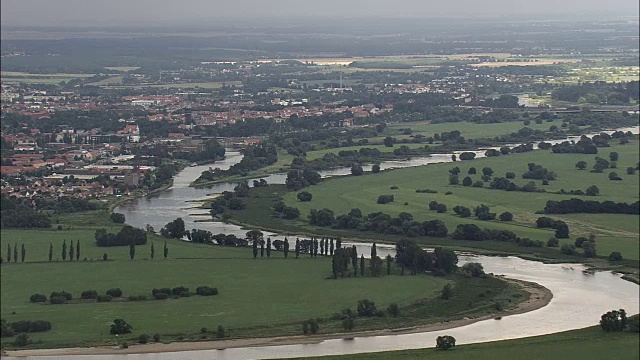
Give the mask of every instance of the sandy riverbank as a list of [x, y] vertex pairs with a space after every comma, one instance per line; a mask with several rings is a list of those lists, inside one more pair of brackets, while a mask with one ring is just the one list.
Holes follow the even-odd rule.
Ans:
[[[334, 339], [389, 335], [426, 332], [444, 330], [468, 325], [479, 321], [491, 319], [498, 315], [494, 314], [475, 318], [468, 318], [407, 328], [381, 330], [308, 336], [297, 336], [262, 338], [235, 339], [215, 341], [160, 343], [133, 345], [126, 349], [121, 349], [117, 347], [106, 347], [45, 349], [7, 351], [5, 355], [18, 357], [27, 356], [53, 356], [128, 354], [135, 354], [219, 349], [245, 347], [315, 343], [330, 339]], [[540, 285], [518, 280], [506, 279], [510, 282], [520, 285], [522, 289], [530, 294], [529, 299], [520, 303], [517, 307], [500, 313], [502, 317], [534, 311], [548, 305], [554, 296], [550, 290]]]

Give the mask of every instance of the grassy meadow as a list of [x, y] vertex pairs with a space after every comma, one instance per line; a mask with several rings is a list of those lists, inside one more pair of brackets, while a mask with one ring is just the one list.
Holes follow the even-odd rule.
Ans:
[[[450, 360], [475, 359], [505, 360], [522, 359], [569, 360], [601, 359], [616, 360], [638, 359], [640, 355], [640, 338], [637, 333], [608, 333], [603, 331], [598, 327], [587, 328], [548, 335], [511, 340], [457, 346], [447, 351], [443, 351], [431, 348], [425, 349], [334, 356], [318, 357], [312, 359], [333, 360], [409, 360], [417, 359]], [[431, 345], [435, 347], [435, 339]]]
[[[331, 281], [331, 259], [322, 257], [312, 258], [303, 255], [297, 260], [293, 254], [286, 260], [281, 252], [272, 252], [271, 257], [252, 259], [251, 248], [236, 248], [198, 244], [168, 239], [169, 257], [163, 260], [162, 250], [165, 239], [151, 234], [146, 245], [136, 247], [135, 259], [130, 260], [128, 247], [97, 248], [93, 239], [95, 229], [104, 227], [116, 232], [119, 226], [109, 223], [105, 212], [89, 212], [54, 217], [64, 230], [1, 230], [1, 247], [5, 251], [8, 244], [26, 245], [26, 263], [2, 263], [0, 316], [8, 322], [23, 320], [46, 320], [52, 322], [52, 331], [29, 334], [34, 346], [42, 348], [115, 344], [124, 340], [133, 341], [141, 334], [160, 334], [164, 341], [214, 339], [217, 325], [224, 325], [230, 337], [249, 337], [301, 334], [300, 322], [310, 318], [323, 318], [320, 333], [344, 332], [339, 321], [328, 320], [333, 314], [347, 308], [355, 309], [359, 299], [371, 299], [382, 309], [392, 302], [398, 303], [404, 314], [397, 318], [386, 317], [357, 320], [356, 330], [396, 327], [495, 312], [495, 301], [510, 303], [512, 299], [526, 299], [521, 290], [496, 278], [435, 277], [427, 276], [397, 276], [400, 269], [394, 269], [392, 276], [347, 278]], [[207, 297], [195, 296], [180, 299], [153, 300], [150, 293], [153, 288], [187, 286], [192, 292], [201, 285], [218, 287], [220, 295]], [[113, 301], [105, 303], [78, 300], [82, 291], [97, 290], [100, 294], [113, 287], [122, 288], [125, 297], [132, 295], [148, 295], [149, 301]], [[38, 293], [46, 295], [63, 289], [75, 297], [71, 303], [59, 305], [29, 303], [29, 296]], [[61, 261], [62, 240], [81, 242], [81, 261]], [[133, 326], [133, 333], [117, 338], [109, 334], [109, 324], [116, 318], [123, 318]], [[448, 302], [436, 297], [444, 285], [451, 281], [458, 296]], [[48, 261], [49, 243], [54, 245], [53, 262]], [[12, 338], [2, 338], [2, 345], [11, 346]], [[150, 259], [150, 245], [155, 245], [155, 259]], [[479, 297], [490, 288], [493, 295]], [[102, 261], [102, 253], [108, 254], [108, 261]]]
[[[634, 142], [627, 145], [615, 145], [609, 148], [601, 148], [597, 156], [608, 158], [609, 152], [616, 151], [620, 154], [616, 169], [608, 169], [603, 173], [592, 173], [587, 170], [580, 171], [573, 166], [582, 159], [589, 164], [589, 169], [594, 163], [594, 155], [578, 154], [554, 154], [549, 151], [539, 151], [466, 161], [394, 170], [357, 177], [350, 176], [326, 180], [318, 185], [305, 189], [314, 196], [311, 202], [298, 202], [295, 192], [284, 195], [286, 205], [300, 208], [302, 219], [306, 219], [310, 209], [330, 208], [338, 215], [346, 213], [355, 208], [361, 209], [364, 214], [379, 211], [391, 214], [409, 212], [418, 220], [440, 219], [445, 222], [451, 233], [459, 223], [473, 223], [477, 226], [510, 230], [521, 236], [545, 241], [554, 235], [552, 230], [535, 228], [536, 212], [542, 210], [548, 200], [558, 200], [576, 197], [589, 200], [624, 202], [636, 202], [639, 197], [638, 171], [633, 175], [626, 175], [626, 168], [637, 164], [639, 156], [638, 142]], [[572, 243], [576, 236], [585, 236], [593, 232], [597, 237], [598, 253], [606, 255], [613, 251], [620, 251], [625, 258], [638, 260], [638, 217], [633, 215], [593, 214], [549, 215], [567, 222], [571, 230], [571, 239], [563, 239], [560, 243]], [[489, 189], [486, 182], [484, 188], [464, 187], [460, 185], [449, 185], [449, 169], [457, 166], [462, 170], [459, 176], [461, 183], [470, 167], [476, 167], [478, 175], [468, 175], [475, 181], [480, 180], [482, 167], [492, 167], [495, 176], [504, 176], [507, 171], [515, 172], [517, 176], [513, 181], [522, 186], [530, 181], [520, 177], [527, 169], [527, 164], [532, 162], [541, 165], [558, 174], [557, 179], [544, 187], [538, 179], [535, 184], [547, 192], [511, 192]], [[484, 203], [498, 214], [508, 211], [514, 214], [514, 222], [493, 221], [489, 222], [477, 220], [473, 217], [464, 219], [457, 216], [452, 210], [455, 205], [462, 205], [472, 208]], [[552, 194], [558, 191], [583, 190], [592, 185], [599, 186], [600, 195], [596, 197]], [[427, 204], [431, 201], [447, 204], [448, 211], [442, 214], [428, 210]], [[383, 205], [376, 204], [377, 197], [383, 194], [394, 195], [396, 201]], [[623, 181], [608, 181], [609, 171], [616, 171]], [[430, 189], [439, 191], [435, 194], [416, 193], [416, 189]]]

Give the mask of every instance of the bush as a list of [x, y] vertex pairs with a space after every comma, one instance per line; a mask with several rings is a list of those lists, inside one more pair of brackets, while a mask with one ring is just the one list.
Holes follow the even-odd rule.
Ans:
[[99, 296], [98, 295], [97, 291], [93, 290], [86, 290], [88, 291], [83, 291], [81, 294], [81, 299], [95, 299]]
[[577, 254], [576, 249], [574, 245], [567, 244], [563, 244], [561, 248], [561, 253], [567, 255], [575, 255]]
[[363, 299], [358, 301], [357, 312], [359, 316], [363, 316], [368, 317], [373, 316], [377, 310], [374, 302], [367, 299]]
[[149, 342], [150, 337], [146, 334], [141, 334], [138, 339], [138, 342], [141, 344], [145, 344]]
[[304, 321], [302, 324], [302, 331], [304, 335], [307, 335], [309, 332], [309, 323], [308, 321]]
[[167, 295], [168, 296], [170, 296], [172, 293], [170, 288], [165, 288], [155, 289], [156, 288], [152, 289], [152, 295], [154, 296], [159, 293], [163, 293]]
[[469, 274], [473, 277], [479, 277], [484, 274], [483, 266], [479, 263], [475, 262], [465, 263], [461, 268], [461, 270]]
[[452, 289], [451, 285], [447, 283], [443, 288], [441, 292], [441, 299], [447, 300], [451, 298], [452, 296]]
[[622, 180], [622, 178], [620, 178], [616, 172], [610, 172], [608, 176], [609, 180], [618, 181]]
[[499, 215], [499, 219], [502, 221], [512, 221], [513, 219], [513, 214], [509, 212], [504, 212]]
[[111, 221], [115, 223], [125, 223], [125, 215], [120, 213], [112, 213], [110, 216]]
[[625, 329], [626, 325], [626, 313], [624, 309], [618, 310], [613, 310], [606, 313], [601, 316], [600, 325], [603, 330], [607, 332], [612, 332], [621, 331]]
[[199, 286], [201, 287], [196, 288], [196, 294], [200, 295], [201, 296], [208, 296], [217, 295], [218, 293], [218, 289], [214, 287], [203, 286]]
[[133, 327], [124, 320], [122, 319], [114, 319], [113, 324], [110, 325], [110, 334], [123, 334], [130, 333], [133, 328]]
[[167, 293], [161, 292], [160, 292], [153, 294], [153, 295], [156, 300], [165, 300], [169, 298], [169, 295]]
[[54, 297], [61, 297], [65, 299], [67, 301], [72, 300], [72, 295], [69, 293], [65, 291], [60, 291], [62, 292], [52, 292], [50, 296], [50, 299]]
[[549, 247], [558, 247], [559, 245], [559, 240], [556, 238], [551, 238], [547, 241], [546, 246]]
[[113, 288], [106, 291], [106, 295], [117, 298], [122, 296], [123, 293], [121, 289], [119, 288]]
[[377, 200], [377, 204], [384, 204], [389, 203], [394, 201], [394, 196], [392, 195], [380, 195]]
[[54, 297], [50, 297], [50, 303], [53, 304], [62, 304], [66, 303], [66, 298], [65, 298], [61, 296], [52, 296]]
[[342, 323], [344, 330], [349, 331], [350, 331], [354, 328], [355, 324], [355, 319], [352, 317], [347, 317], [342, 320]]
[[446, 335], [444, 336], [438, 336], [436, 340], [436, 348], [443, 350], [446, 350], [451, 348], [455, 346], [456, 339], [455, 338], [451, 336]]
[[153, 338], [154, 342], [158, 342], [160, 341], [160, 337], [159, 333], [157, 333], [153, 335]]
[[39, 302], [46, 302], [47, 298], [45, 295], [41, 294], [35, 294], [30, 296], [30, 302], [38, 303]]
[[372, 167], [372, 173], [379, 173], [380, 171], [380, 165], [378, 164], [374, 164]]
[[306, 191], [303, 191], [297, 194], [298, 201], [299, 200], [303, 202], [307, 202], [312, 200], [312, 194]]
[[317, 320], [315, 319], [310, 319], [309, 321], [308, 319], [309, 326], [309, 330], [312, 334], [316, 334], [319, 330], [319, 324]]
[[97, 299], [97, 302], [109, 302], [111, 301], [113, 297], [109, 295], [98, 295], [96, 299]]
[[220, 324], [217, 328], [216, 334], [217, 338], [222, 338], [226, 337], [226, 333], [225, 328], [221, 325]]
[[128, 298], [129, 301], [142, 301], [147, 300], [147, 296], [143, 295], [130, 295]]
[[181, 293], [185, 292], [189, 292], [189, 289], [183, 286], [177, 286], [179, 287], [175, 287], [171, 290], [171, 294], [175, 296], [179, 296]]
[[23, 333], [40, 332], [49, 331], [52, 327], [50, 321], [38, 320], [21, 320], [16, 322], [11, 323], [10, 326], [14, 333]]
[[388, 306], [387, 310], [389, 314], [393, 317], [397, 317], [398, 316], [400, 311], [398, 306], [397, 303], [392, 303]]
[[616, 251], [609, 253], [608, 260], [611, 261], [621, 261], [623, 258], [620, 252]]
[[16, 337], [12, 344], [17, 347], [21, 347], [26, 346], [32, 343], [27, 334], [21, 334]]
[[509, 179], [514, 179], [516, 176], [517, 175], [513, 172], [507, 172], [505, 175], [506, 178]]

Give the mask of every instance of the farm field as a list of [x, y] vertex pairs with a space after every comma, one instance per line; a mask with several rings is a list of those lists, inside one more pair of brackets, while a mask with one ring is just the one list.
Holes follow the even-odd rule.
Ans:
[[[603, 173], [592, 173], [587, 170], [579, 171], [573, 165], [583, 159], [592, 167], [595, 155], [577, 154], [554, 154], [549, 151], [535, 151], [526, 153], [445, 164], [433, 164], [426, 166], [388, 171], [357, 177], [350, 176], [327, 180], [318, 185], [304, 189], [314, 195], [311, 202], [298, 202], [295, 193], [288, 193], [284, 198], [287, 205], [299, 208], [301, 212], [300, 219], [306, 219], [310, 209], [332, 208], [336, 215], [344, 214], [355, 208], [359, 208], [363, 214], [380, 211], [394, 215], [404, 211], [410, 213], [419, 221], [439, 219], [445, 222], [451, 233], [459, 223], [473, 223], [482, 227], [511, 230], [520, 236], [544, 241], [553, 236], [553, 231], [535, 228], [536, 212], [542, 210], [547, 200], [558, 200], [576, 197], [588, 200], [627, 202], [637, 202], [639, 190], [638, 174], [626, 175], [625, 168], [637, 166], [639, 154], [638, 146], [636, 142], [626, 145], [615, 145], [609, 148], [601, 148], [598, 156], [606, 158], [611, 151], [620, 153], [616, 169], [608, 169]], [[571, 229], [571, 238], [560, 241], [571, 244], [575, 238], [593, 233], [599, 238], [598, 245], [599, 253], [605, 255], [614, 250], [622, 252], [625, 258], [638, 260], [638, 218], [633, 215], [617, 215], [583, 214], [553, 215], [549, 217], [565, 220]], [[513, 181], [521, 186], [530, 181], [521, 178], [522, 173], [527, 170], [527, 164], [532, 162], [541, 165], [558, 174], [557, 179], [544, 187], [539, 180], [535, 181], [538, 188], [544, 188], [546, 192], [525, 193], [488, 189], [488, 183], [482, 188], [465, 187], [461, 185], [449, 185], [449, 170], [455, 166], [460, 168], [460, 180], [464, 179], [470, 167], [476, 167], [478, 175], [468, 175], [475, 181], [480, 180], [482, 167], [491, 167], [495, 175], [504, 177], [506, 172], [515, 172], [517, 176]], [[492, 221], [488, 222], [470, 218], [462, 219], [453, 213], [452, 208], [458, 204], [472, 208], [484, 203], [498, 214], [508, 211], [514, 214], [514, 222]], [[599, 197], [550, 194], [562, 190], [583, 190], [594, 184], [601, 190]], [[448, 211], [442, 214], [428, 210], [427, 205], [431, 201], [447, 204]], [[383, 205], [376, 204], [377, 197], [384, 194], [394, 195], [396, 201]], [[608, 171], [615, 171], [624, 179], [620, 181], [608, 180]], [[417, 189], [437, 190], [436, 194], [416, 193]]]
[[[597, 326], [577, 330], [542, 336], [511, 340], [457, 346], [448, 351], [444, 351], [433, 349], [427, 349], [371, 353], [339, 356], [315, 357], [311, 359], [334, 360], [400, 360], [425, 359], [446, 360], [473, 359], [510, 360], [518, 358], [527, 359], [563, 360], [604, 359], [618, 360], [637, 359], [640, 355], [639, 337], [637, 333], [606, 333]], [[514, 355], [521, 353], [522, 357]], [[435, 338], [433, 344], [435, 347]]]
[[63, 81], [66, 82], [73, 79], [90, 77], [94, 74], [81, 74], [59, 73], [33, 73], [10, 71], [1, 71], [0, 76], [1, 82], [6, 83], [26, 83], [49, 84], [57, 84]]

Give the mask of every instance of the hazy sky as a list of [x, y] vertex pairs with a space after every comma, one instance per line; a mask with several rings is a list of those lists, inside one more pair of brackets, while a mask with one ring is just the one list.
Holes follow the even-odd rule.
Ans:
[[480, 16], [485, 17], [559, 15], [569, 16], [576, 13], [596, 13], [602, 15], [627, 13], [631, 16], [638, 16], [638, 0], [443, 0], [322, 0], [316, 1], [292, 0], [91, 0], [0, 0], [2, 25], [8, 26], [93, 25], [172, 25], [218, 18], [236, 18], [243, 19], [273, 17], [333, 17], [337, 18], [378, 17], [460, 17]]

